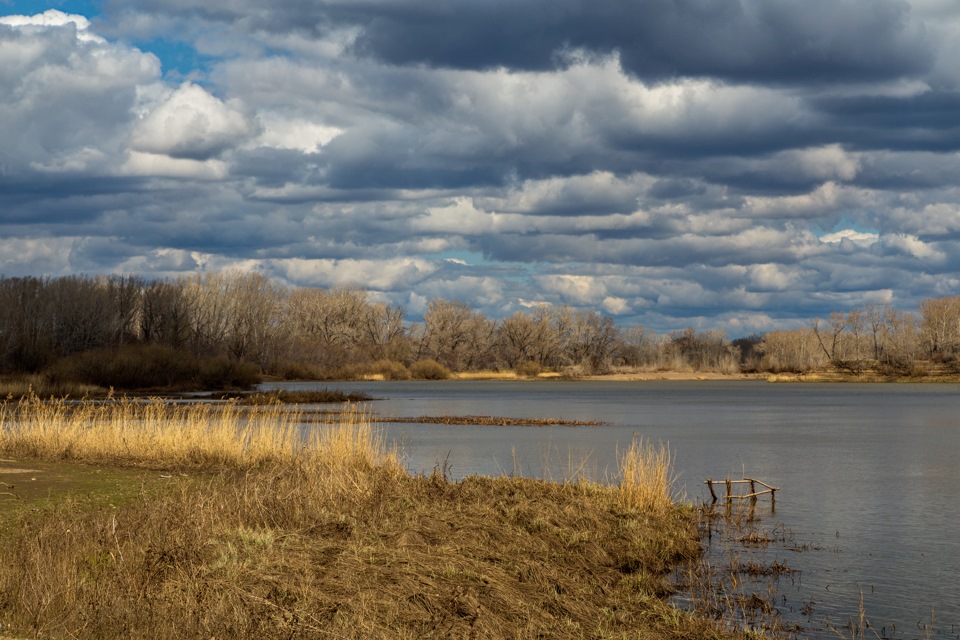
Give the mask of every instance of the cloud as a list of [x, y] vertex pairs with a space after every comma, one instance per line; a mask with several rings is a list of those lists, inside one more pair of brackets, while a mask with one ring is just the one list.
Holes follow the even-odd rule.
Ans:
[[826, 243], [839, 245], [848, 242], [858, 246], [870, 246], [877, 242], [880, 238], [879, 234], [875, 233], [862, 232], [850, 229], [842, 230], [820, 236], [821, 241]]
[[[855, 0], [832, 1], [786, 0], [774, 4], [760, 0], [719, 0], [708, 4], [692, 0], [638, 4], [621, 0], [607, 0], [603, 2], [527, 0], [505, 4], [483, 0], [459, 5], [455, 11], [426, 0], [389, 3], [349, 1], [299, 3], [234, 2], [213, 10], [189, 2], [190, 12], [209, 19], [243, 23], [247, 28], [283, 32], [295, 31], [320, 36], [349, 27], [357, 30], [350, 49], [355, 53], [396, 64], [479, 70], [501, 68], [550, 70], [572, 57], [620, 53], [628, 70], [639, 77], [710, 76], [728, 79], [767, 79], [779, 82], [816, 82], [897, 77], [929, 68], [934, 57], [921, 25], [912, 19], [907, 3], [882, 0], [865, 5]], [[133, 4], [163, 11], [154, 0], [142, 1]]]
[[21, 15], [0, 16], [0, 25], [6, 25], [14, 27], [69, 27], [75, 30], [77, 41], [104, 44], [105, 40], [97, 34], [90, 32], [90, 22], [86, 17], [74, 14], [68, 14], [58, 10], [52, 9], [43, 13], [31, 16]]
[[120, 45], [111, 44], [89, 31], [89, 22], [83, 17], [49, 11], [37, 16], [8, 16], [0, 26], [0, 137], [5, 142], [0, 148], [0, 162], [4, 174], [38, 171], [45, 173], [110, 173], [122, 156], [139, 98], [138, 87], [156, 81], [159, 74], [159, 63], [152, 55]]
[[260, 128], [249, 116], [217, 99], [202, 88], [191, 83], [184, 83], [136, 124], [131, 137], [131, 147], [138, 151], [169, 156], [173, 158], [203, 161], [208, 160], [260, 133]]

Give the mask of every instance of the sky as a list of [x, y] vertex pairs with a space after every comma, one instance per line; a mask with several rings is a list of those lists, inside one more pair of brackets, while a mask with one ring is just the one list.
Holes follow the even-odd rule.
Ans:
[[358, 286], [418, 317], [432, 298], [458, 299], [495, 318], [547, 304], [601, 311], [618, 322], [664, 332], [686, 328], [725, 330], [731, 337], [806, 324], [809, 319], [876, 303], [912, 311], [926, 298], [960, 294], [960, 3], [951, 0], [290, 0], [0, 0], [0, 275], [12, 276], [117, 273], [164, 277], [225, 269], [255, 270], [290, 286]]

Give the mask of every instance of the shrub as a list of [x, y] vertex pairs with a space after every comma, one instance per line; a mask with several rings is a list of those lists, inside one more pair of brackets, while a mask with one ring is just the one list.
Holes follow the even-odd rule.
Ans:
[[411, 372], [402, 363], [385, 359], [377, 361], [370, 365], [370, 372], [376, 374], [382, 375], [384, 380], [409, 380], [411, 377]]
[[529, 361], [518, 364], [515, 368], [515, 372], [517, 376], [521, 377], [536, 378], [541, 372], [542, 368], [540, 364], [534, 361]]
[[162, 345], [130, 345], [116, 349], [97, 349], [72, 355], [55, 362], [45, 373], [53, 384], [74, 383], [85, 383], [124, 390], [163, 389], [198, 389], [248, 388], [260, 381], [257, 365], [243, 361], [232, 360], [222, 356], [203, 358]]
[[447, 368], [434, 360], [427, 359], [415, 362], [409, 369], [411, 377], [418, 380], [442, 380], [449, 379], [452, 374]]
[[326, 374], [324, 370], [318, 366], [308, 362], [289, 360], [279, 360], [270, 363], [266, 368], [267, 372], [271, 375], [283, 380], [315, 380], [322, 379]]

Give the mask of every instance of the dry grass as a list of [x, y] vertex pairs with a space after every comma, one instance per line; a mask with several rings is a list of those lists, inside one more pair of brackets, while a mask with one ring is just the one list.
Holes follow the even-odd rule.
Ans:
[[237, 392], [229, 394], [217, 394], [222, 399], [236, 399], [240, 404], [249, 405], [296, 404], [300, 405], [307, 404], [355, 403], [373, 400], [371, 396], [364, 393], [324, 389], [312, 391], [294, 391], [280, 390], [257, 392]]
[[661, 444], [657, 446], [640, 438], [635, 438], [630, 447], [623, 455], [617, 455], [621, 474], [620, 499], [623, 506], [628, 509], [656, 513], [667, 513], [675, 506], [672, 490], [675, 479], [673, 475], [673, 460], [668, 446]]
[[5, 399], [11, 401], [37, 396], [44, 398], [55, 397], [59, 398], [66, 397], [80, 398], [102, 396], [106, 395], [109, 390], [98, 385], [66, 382], [53, 382], [45, 376], [39, 375], [22, 375], [0, 379], [0, 400]]
[[[274, 465], [304, 464], [320, 458], [341, 457], [349, 459], [361, 454], [375, 463], [399, 465], [396, 456], [378, 457], [367, 440], [373, 433], [367, 417], [350, 404], [338, 420], [315, 428], [303, 429], [300, 408], [277, 405], [242, 407], [234, 402], [218, 404], [169, 402], [159, 399], [142, 401], [129, 399], [72, 403], [65, 400], [45, 401], [33, 396], [0, 406], [0, 452], [9, 457], [56, 460], [61, 459], [163, 468], [196, 467], [211, 469], [248, 469]], [[362, 440], [351, 443], [351, 436]]]
[[[0, 447], [7, 455], [75, 458], [155, 465], [203, 464], [221, 469], [206, 479], [180, 482], [119, 509], [94, 511], [69, 501], [23, 519], [18, 531], [0, 544], [0, 623], [35, 637], [104, 638], [725, 638], [734, 636], [664, 603], [671, 567], [701, 552], [690, 507], [654, 507], [635, 498], [640, 475], [626, 473], [620, 488], [587, 482], [552, 483], [533, 479], [472, 477], [453, 484], [438, 472], [429, 477], [408, 475], [363, 413], [346, 413], [338, 423], [301, 434], [295, 412], [203, 406], [182, 407], [159, 402], [72, 406], [33, 400], [3, 409]], [[639, 446], [622, 457], [626, 464], [644, 468], [650, 449]]]

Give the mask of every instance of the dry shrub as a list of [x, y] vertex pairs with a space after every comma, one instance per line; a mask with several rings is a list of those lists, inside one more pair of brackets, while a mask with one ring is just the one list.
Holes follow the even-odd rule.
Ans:
[[[353, 429], [352, 437], [360, 437], [364, 430], [371, 431], [369, 418], [350, 405], [339, 420], [304, 431], [299, 409], [276, 405], [241, 407], [235, 402], [178, 404], [156, 399], [145, 401], [125, 399], [103, 403], [54, 401], [46, 402], [34, 396], [0, 408], [0, 451], [9, 456], [51, 459], [68, 459], [173, 468], [181, 467], [252, 468], [270, 464], [287, 464], [308, 459], [347, 455], [337, 446], [349, 440], [348, 435], [329, 440], [343, 430]], [[364, 441], [362, 446], [376, 443]]]
[[411, 377], [411, 373], [402, 363], [391, 360], [379, 360], [369, 365], [369, 372], [373, 374], [377, 374], [382, 376], [384, 380], [409, 380]]
[[409, 369], [411, 377], [418, 380], [442, 380], [449, 379], [452, 374], [447, 368], [434, 360], [424, 359], [413, 363]]
[[515, 368], [515, 372], [518, 377], [536, 378], [541, 373], [542, 369], [541, 365], [534, 361], [528, 361], [518, 364]]
[[265, 368], [266, 372], [275, 377], [284, 380], [315, 380], [322, 379], [327, 375], [324, 369], [314, 364], [297, 360], [276, 360], [269, 363]]
[[221, 356], [201, 358], [187, 352], [156, 344], [144, 345], [130, 345], [116, 349], [98, 349], [75, 354], [59, 360], [49, 367], [46, 373], [52, 382], [86, 383], [126, 390], [153, 389], [195, 389], [248, 388], [260, 381], [258, 367], [250, 362], [234, 360]]
[[164, 495], [112, 513], [83, 514], [66, 505], [45, 517], [24, 524], [19, 536], [0, 551], [0, 610], [6, 623], [34, 635], [79, 637], [183, 638], [467, 638], [704, 637], [711, 625], [672, 610], [660, 598], [670, 591], [665, 578], [671, 564], [699, 553], [689, 518], [655, 519], [625, 515], [617, 506], [614, 488], [582, 484], [556, 484], [520, 478], [469, 478], [455, 485], [437, 477], [414, 477], [376, 466], [341, 482], [345, 470], [294, 465], [271, 473], [224, 474], [196, 486], [180, 485]]

